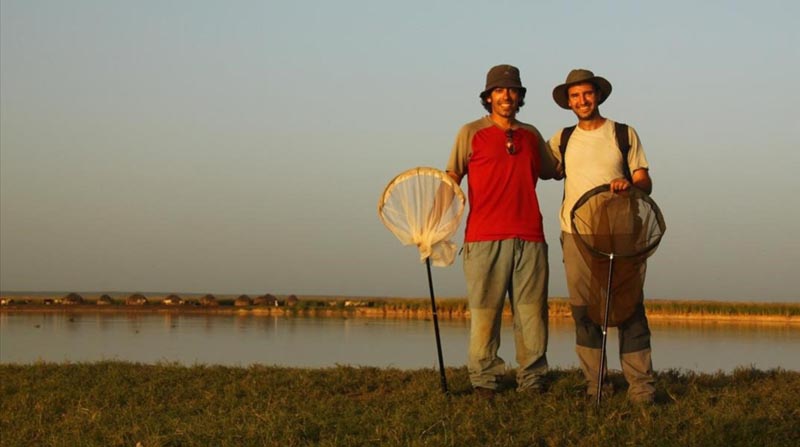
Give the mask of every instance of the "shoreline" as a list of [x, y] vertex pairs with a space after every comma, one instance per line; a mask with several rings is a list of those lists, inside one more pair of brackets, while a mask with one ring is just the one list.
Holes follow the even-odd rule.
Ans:
[[[91, 303], [81, 304], [29, 304], [7, 304], [0, 307], [0, 315], [7, 313], [51, 313], [110, 314], [145, 314], [257, 316], [352, 318], [433, 319], [433, 314], [429, 308], [357, 307], [336, 308], [314, 307], [309, 308], [285, 306], [246, 306], [238, 307], [231, 305], [203, 306], [191, 305], [167, 305], [159, 303], [140, 305], [126, 305], [122, 304], [100, 305]], [[732, 315], [709, 313], [674, 313], [657, 310], [647, 311], [648, 321], [657, 324], [687, 323], [692, 324], [759, 324], [800, 326], [800, 316], [744, 314]], [[471, 317], [468, 310], [448, 308], [437, 309], [437, 318], [445, 320], [467, 320]], [[570, 311], [562, 306], [550, 306], [549, 319], [561, 322], [571, 321]], [[511, 319], [511, 313], [507, 308], [504, 312], [504, 318]]]

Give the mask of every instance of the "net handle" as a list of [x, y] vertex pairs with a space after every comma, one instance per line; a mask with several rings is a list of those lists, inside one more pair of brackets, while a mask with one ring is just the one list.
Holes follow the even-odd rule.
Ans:
[[660, 208], [658, 206], [646, 192], [632, 185], [630, 189], [619, 192], [615, 192], [615, 194], [629, 194], [633, 192], [639, 195], [654, 211], [658, 224], [662, 231], [652, 242], [642, 249], [632, 253], [606, 253], [589, 244], [578, 230], [575, 221], [575, 212], [590, 199], [594, 196], [601, 193], [610, 191], [610, 184], [603, 184], [592, 189], [583, 194], [576, 202], [570, 213], [570, 218], [571, 228], [573, 233], [581, 243], [585, 247], [594, 255], [600, 257], [608, 258], [612, 256], [626, 258], [641, 257], [639, 256], [648, 257], [657, 248], [663, 236], [663, 231], [666, 227]]

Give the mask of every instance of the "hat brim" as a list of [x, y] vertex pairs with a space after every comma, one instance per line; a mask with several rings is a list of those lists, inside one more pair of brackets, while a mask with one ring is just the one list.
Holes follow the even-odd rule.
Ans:
[[602, 104], [610, 95], [612, 90], [612, 87], [609, 81], [602, 77], [594, 76], [589, 78], [569, 83], [565, 83], [557, 86], [553, 89], [552, 95], [554, 100], [561, 108], [569, 110], [570, 108], [567, 94], [567, 90], [572, 86], [585, 83], [591, 83], [597, 86], [601, 93], [601, 97], [598, 105]]
[[527, 89], [524, 87], [517, 85], [494, 85], [489, 87], [483, 91], [479, 93], [479, 97], [483, 99], [488, 96], [489, 93], [496, 88], [513, 88], [519, 90], [523, 97], [525, 96]]

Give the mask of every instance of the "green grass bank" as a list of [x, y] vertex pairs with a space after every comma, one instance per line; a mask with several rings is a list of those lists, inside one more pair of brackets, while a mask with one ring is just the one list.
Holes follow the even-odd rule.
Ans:
[[[513, 390], [513, 375], [505, 378], [506, 389], [491, 403], [471, 395], [466, 368], [447, 369], [451, 396], [441, 394], [437, 370], [406, 370], [340, 366], [322, 369], [303, 369], [261, 366], [242, 368], [214, 366], [149, 365], [117, 362], [67, 364], [0, 365], [0, 445], [5, 446], [375, 446], [782, 446], [795, 445], [800, 437], [800, 371], [740, 369], [728, 374], [698, 374], [690, 372], [662, 371], [657, 374], [657, 404], [648, 408], [629, 404], [622, 390], [605, 401], [599, 410], [583, 398], [580, 374], [577, 370], [556, 370], [549, 372], [549, 390], [543, 395], [521, 395]], [[612, 380], [622, 385], [622, 378], [612, 374]]]

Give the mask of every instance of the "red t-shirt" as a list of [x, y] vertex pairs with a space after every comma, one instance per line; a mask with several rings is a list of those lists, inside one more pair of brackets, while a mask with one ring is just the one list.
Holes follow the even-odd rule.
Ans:
[[545, 241], [541, 214], [535, 189], [541, 167], [541, 150], [548, 150], [537, 128], [520, 122], [512, 131], [514, 153], [510, 154], [507, 148], [507, 137], [505, 131], [496, 126], [487, 116], [466, 125], [460, 130], [449, 161], [447, 170], [468, 178], [468, 195], [470, 208], [465, 231], [465, 242], [501, 240], [518, 238], [526, 241], [541, 242]]

